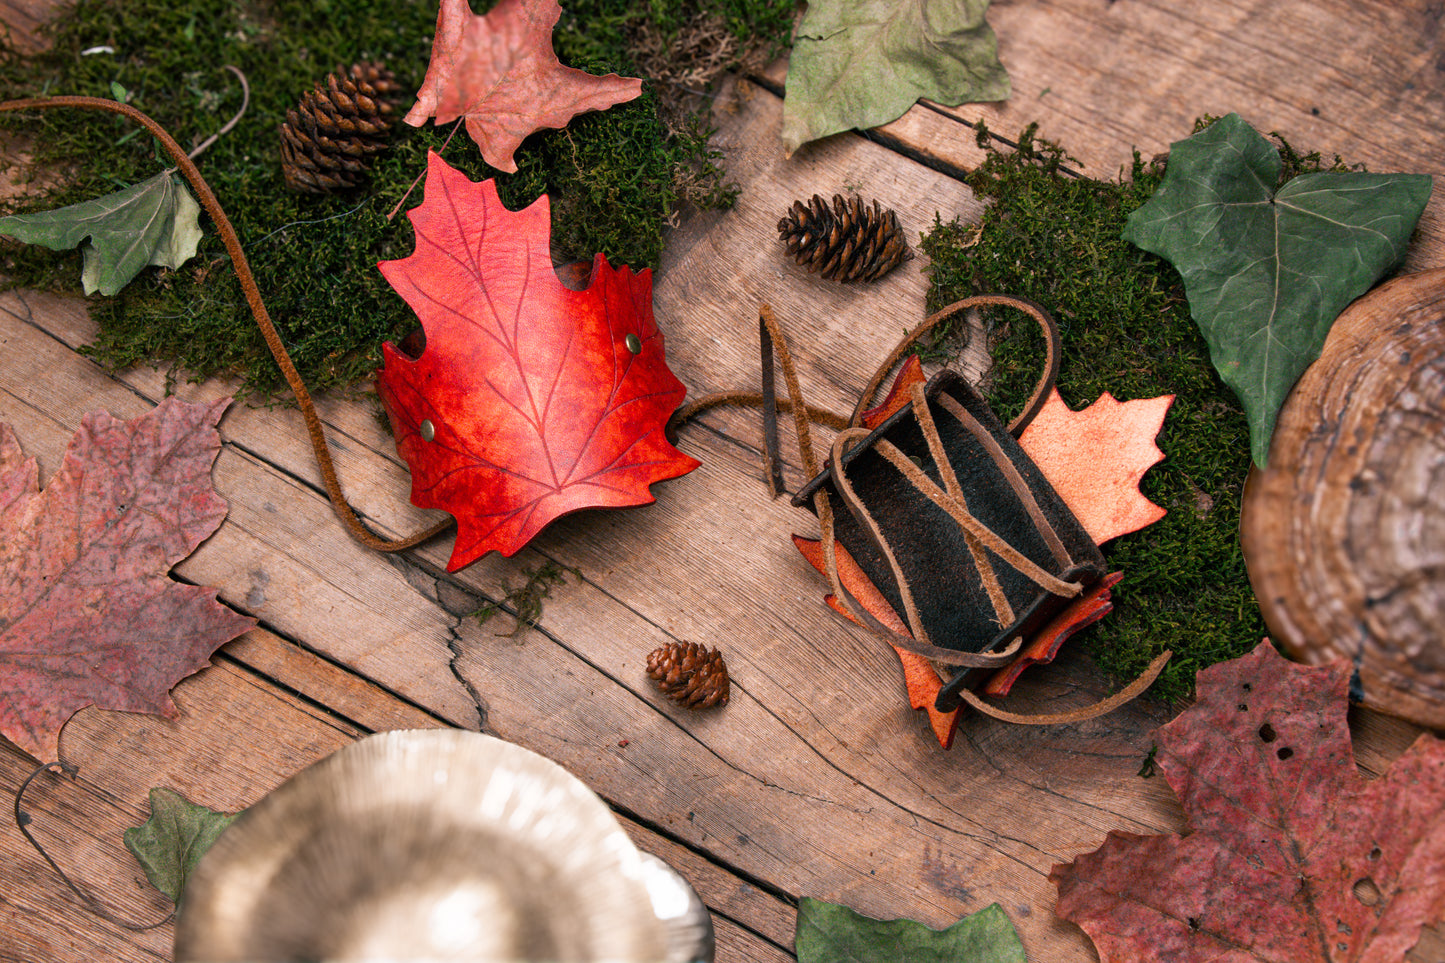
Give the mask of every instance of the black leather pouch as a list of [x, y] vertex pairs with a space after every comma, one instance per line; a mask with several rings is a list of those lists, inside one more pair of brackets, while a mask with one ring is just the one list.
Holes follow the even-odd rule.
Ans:
[[[1016, 637], [1029, 637], [1081, 591], [1105, 575], [1104, 561], [1097, 545], [1015, 439], [966, 380], [946, 369], [931, 379], [916, 398], [850, 447], [835, 447], [835, 460], [798, 491], [793, 504], [812, 508], [814, 492], [824, 487], [834, 508], [834, 535], [910, 627], [916, 640], [958, 652], [986, 653], [1002, 650]], [[964, 667], [956, 672], [938, 696], [937, 709], [949, 712], [959, 704], [958, 691], [975, 671]], [[1060, 583], [1076, 586], [1069, 594], [1049, 590]], [[909, 465], [921, 472], [910, 478]]]

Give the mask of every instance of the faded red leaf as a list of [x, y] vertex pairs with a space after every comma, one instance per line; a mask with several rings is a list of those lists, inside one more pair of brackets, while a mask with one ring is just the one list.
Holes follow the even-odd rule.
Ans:
[[1292, 963], [1398, 963], [1417, 941], [1422, 927], [1440, 919], [1445, 909], [1445, 742], [1423, 734], [1381, 779], [1365, 780], [1354, 763], [1346, 714], [1351, 666], [1345, 659], [1315, 669], [1288, 662], [1266, 641], [1247, 655], [1199, 672], [1196, 704], [1157, 731], [1157, 762], [1183, 806], [1192, 830], [1188, 836], [1146, 836], [1111, 831], [1100, 849], [1053, 868], [1050, 879], [1059, 887], [1058, 915], [1079, 924], [1092, 938], [1103, 963], [1288, 961]]
[[210, 471], [221, 445], [215, 426], [230, 399], [194, 405], [171, 397], [147, 414], [125, 422], [99, 411], [85, 415], [60, 467], [41, 493], [35, 459], [24, 457], [10, 425], [0, 424], [0, 733], [40, 760], [57, 760], [59, 730], [77, 709], [87, 706], [174, 716], [176, 709], [167, 693], [179, 680], [207, 666], [211, 653], [255, 623], [216, 602], [216, 590], [182, 584], [165, 577], [169, 567], [187, 556], [222, 523], [227, 507], [212, 487]]
[[654, 501], [649, 485], [690, 472], [699, 463], [668, 444], [663, 427], [687, 391], [665, 365], [662, 336], [652, 314], [650, 271], [613, 270], [601, 254], [594, 259], [590, 286], [574, 291], [560, 283], [549, 256], [550, 212], [545, 195], [519, 213], [505, 209], [492, 182], [473, 183], [432, 153], [422, 203], [410, 212], [417, 247], [410, 257], [379, 264], [382, 273], [421, 318], [427, 347], [415, 359], [387, 343], [377, 386], [394, 430], [399, 451], [412, 470], [414, 505], [448, 511], [458, 518], [458, 535], [448, 567], [453, 572], [494, 549], [510, 557], [553, 519], [581, 508], [634, 506]]
[[641, 94], [641, 80], [612, 74], [600, 77], [559, 64], [550, 39], [562, 11], [556, 0], [501, 0], [486, 16], [475, 16], [466, 0], [441, 0], [431, 59], [415, 104], [403, 119], [412, 126], [420, 126], [432, 115], [439, 126], [464, 116], [467, 131], [480, 148], [485, 162], [502, 171], [516, 172], [514, 152], [528, 135], [544, 127], [563, 128], [575, 115], [634, 99]]
[[1098, 545], [1158, 521], [1167, 512], [1144, 497], [1137, 488], [1145, 472], [1164, 457], [1154, 442], [1175, 396], [1171, 395], [1120, 403], [1106, 391], [1092, 405], [1077, 412], [1070, 410], [1054, 389], [1041, 410], [1018, 439], [1022, 447], [1064, 500]]

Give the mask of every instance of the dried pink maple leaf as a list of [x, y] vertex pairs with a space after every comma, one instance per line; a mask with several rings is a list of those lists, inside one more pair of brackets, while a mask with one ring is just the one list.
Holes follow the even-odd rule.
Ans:
[[1316, 669], [1289, 663], [1266, 641], [1249, 654], [1198, 673], [1198, 703], [1158, 730], [1156, 762], [1185, 808], [1192, 830], [1188, 836], [1146, 836], [1111, 831], [1101, 849], [1054, 867], [1050, 878], [1059, 887], [1058, 915], [1079, 924], [1093, 940], [1103, 963], [1244, 963], [1251, 960], [1291, 963], [1398, 963], [1419, 938], [1420, 930], [1445, 914], [1445, 743], [1425, 733], [1376, 781], [1362, 778], [1353, 759], [1346, 713], [1351, 666], [1344, 659]]
[[57, 760], [59, 731], [74, 711], [87, 705], [171, 716], [177, 711], [167, 692], [176, 682], [206, 666], [211, 653], [255, 623], [216, 602], [216, 590], [173, 582], [165, 573], [220, 526], [227, 505], [212, 489], [210, 471], [221, 444], [215, 426], [230, 399], [195, 405], [171, 398], [143, 416], [123, 422], [101, 411], [85, 415], [59, 469], [41, 493], [35, 459], [24, 457], [10, 425], [0, 424], [0, 733], [40, 760]]
[[439, 126], [465, 116], [466, 130], [480, 148], [485, 161], [497, 170], [516, 172], [514, 152], [528, 135], [544, 127], [563, 128], [575, 115], [634, 99], [641, 94], [641, 80], [612, 74], [600, 77], [560, 64], [553, 50], [550, 36], [562, 12], [557, 0], [501, 0], [486, 16], [475, 16], [466, 0], [441, 0], [431, 60], [415, 103], [403, 120], [418, 127], [431, 115]]

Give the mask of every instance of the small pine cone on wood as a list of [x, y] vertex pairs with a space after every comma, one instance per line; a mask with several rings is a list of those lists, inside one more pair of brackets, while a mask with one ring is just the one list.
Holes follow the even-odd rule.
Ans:
[[844, 282], [878, 280], [912, 255], [895, 211], [882, 208], [875, 199], [869, 208], [856, 194], [845, 198], [835, 194], [831, 205], [816, 193], [806, 205], [799, 199], [778, 223], [778, 231], [788, 253], [811, 272], [821, 272], [822, 278]]
[[678, 704], [688, 708], [703, 709], [727, 704], [729, 698], [730, 682], [725, 662], [721, 652], [693, 642], [671, 642], [656, 649], [647, 656], [647, 675], [656, 682], [663, 693]]
[[354, 188], [364, 181], [370, 156], [384, 149], [399, 86], [390, 71], [378, 63], [357, 63], [344, 72], [339, 68], [304, 96], [297, 107], [287, 112], [287, 118], [280, 128], [280, 149], [284, 179], [290, 189], [308, 193], [326, 193]]

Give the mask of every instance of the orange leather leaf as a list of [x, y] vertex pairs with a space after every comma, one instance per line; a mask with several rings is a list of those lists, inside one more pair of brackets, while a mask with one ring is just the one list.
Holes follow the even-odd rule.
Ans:
[[475, 16], [466, 0], [441, 0], [431, 60], [415, 103], [403, 120], [418, 127], [433, 115], [438, 126], [464, 116], [467, 131], [480, 148], [485, 162], [502, 171], [516, 172], [514, 152], [528, 135], [543, 127], [562, 128], [578, 113], [603, 109], [635, 98], [641, 94], [641, 80], [612, 74], [600, 77], [560, 64], [552, 48], [551, 35], [562, 11], [557, 0], [501, 0], [486, 16]]
[[[933, 706], [944, 682], [930, 661], [909, 650], [894, 646], [902, 665], [911, 708], [928, 712], [932, 729], [944, 749], [950, 748], [960, 711], [940, 712]], [[837, 544], [835, 556], [840, 582], [853, 599], [881, 624], [902, 635], [912, 637], [908, 628], [885, 598], [872, 583], [845, 548]], [[826, 574], [826, 564], [821, 541], [793, 535], [794, 543], [806, 560], [822, 574]], [[861, 624], [833, 594], [825, 596], [825, 602], [837, 612], [857, 624]]]
[[1067, 638], [1102, 618], [1113, 609], [1110, 590], [1123, 579], [1123, 572], [1116, 572], [1106, 576], [1062, 610], [1029, 641], [1010, 665], [997, 671], [982, 687], [984, 694], [996, 696], [1006, 695], [1022, 672], [1031, 665], [1051, 662]]
[[1098, 545], [1161, 520], [1167, 511], [1145, 498], [1137, 488], [1145, 472], [1164, 457], [1155, 442], [1174, 395], [1120, 403], [1106, 391], [1092, 405], [1077, 412], [1070, 410], [1054, 389], [1039, 413], [1020, 436], [1019, 442]]
[[581, 291], [564, 287], [550, 263], [550, 207], [545, 196], [520, 212], [504, 208], [492, 181], [474, 183], [432, 153], [422, 203], [409, 213], [417, 241], [412, 256], [379, 264], [382, 273], [421, 318], [427, 342], [417, 358], [387, 343], [377, 387], [394, 429], [398, 450], [412, 470], [412, 503], [456, 515], [459, 532], [448, 567], [452, 572], [494, 549], [510, 557], [555, 517], [584, 508], [630, 506], [653, 502], [650, 484], [690, 472], [699, 464], [666, 441], [664, 426], [687, 392], [665, 364], [662, 335], [653, 317], [650, 270], [613, 269], [601, 254], [593, 261], [590, 284]]

